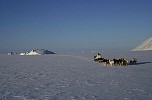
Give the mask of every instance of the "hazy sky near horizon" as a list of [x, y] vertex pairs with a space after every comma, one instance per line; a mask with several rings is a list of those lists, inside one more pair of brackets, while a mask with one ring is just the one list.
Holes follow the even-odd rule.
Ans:
[[0, 0], [0, 52], [18, 51], [22, 51], [29, 50], [37, 48], [41, 48], [53, 50], [83, 50], [88, 49], [92, 50], [99, 49], [132, 49], [138, 45], [146, 39], [152, 36], [152, 0]]

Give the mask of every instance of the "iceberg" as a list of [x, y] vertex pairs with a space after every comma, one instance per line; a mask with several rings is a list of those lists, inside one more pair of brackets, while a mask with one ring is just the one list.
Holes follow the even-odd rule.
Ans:
[[42, 49], [35, 49], [29, 52], [24, 53], [20, 53], [20, 55], [39, 55], [52, 54], [56, 54], [53, 52], [48, 50]]

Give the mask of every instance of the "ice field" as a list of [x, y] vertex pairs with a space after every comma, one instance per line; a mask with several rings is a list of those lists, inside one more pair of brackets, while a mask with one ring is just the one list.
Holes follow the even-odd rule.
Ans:
[[51, 55], [31, 56], [24, 56], [14, 55], [10, 56], [6, 55], [0, 55], [0, 100], [152, 100], [152, 51], [145, 52], [101, 52], [102, 56], [106, 58], [110, 58], [110, 59], [123, 57], [127, 59], [134, 57], [136, 57], [138, 62], [136, 65], [120, 66], [105, 66], [101, 63], [95, 62], [93, 60], [93, 56], [97, 53], [87, 52], [81, 53], [77, 52], [73, 53], [59, 53]]

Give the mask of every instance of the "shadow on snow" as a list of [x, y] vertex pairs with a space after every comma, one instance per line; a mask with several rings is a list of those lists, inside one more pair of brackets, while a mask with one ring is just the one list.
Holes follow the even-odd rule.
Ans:
[[140, 65], [145, 64], [152, 63], [152, 62], [139, 62], [135, 64], [127, 64], [130, 65]]

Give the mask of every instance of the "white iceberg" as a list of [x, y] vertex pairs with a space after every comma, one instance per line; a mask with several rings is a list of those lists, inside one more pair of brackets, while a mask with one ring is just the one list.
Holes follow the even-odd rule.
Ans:
[[56, 54], [53, 52], [48, 50], [42, 49], [35, 49], [29, 52], [24, 53], [20, 53], [20, 55], [39, 55], [52, 54]]

